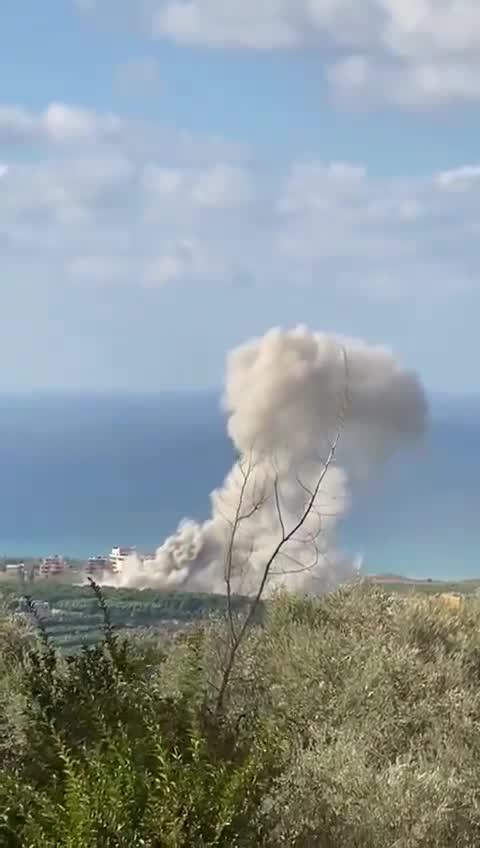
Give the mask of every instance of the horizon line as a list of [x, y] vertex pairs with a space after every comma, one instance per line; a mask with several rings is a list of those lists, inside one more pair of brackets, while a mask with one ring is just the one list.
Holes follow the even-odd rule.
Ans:
[[[0, 398], [7, 398], [32, 399], [36, 397], [80, 397], [84, 396], [99, 397], [126, 397], [151, 398], [168, 395], [181, 396], [202, 396], [220, 395], [225, 391], [223, 386], [202, 386], [200, 387], [178, 387], [143, 388], [127, 387], [120, 388], [96, 387], [44, 387], [0, 388]], [[430, 389], [425, 386], [425, 392], [428, 398], [438, 400], [448, 401], [463, 400], [480, 400], [480, 389], [468, 391], [461, 391]]]

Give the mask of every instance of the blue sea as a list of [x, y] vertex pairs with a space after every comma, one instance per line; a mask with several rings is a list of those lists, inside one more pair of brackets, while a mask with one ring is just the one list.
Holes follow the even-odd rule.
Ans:
[[[0, 396], [0, 555], [22, 556], [58, 553], [80, 558], [109, 551], [112, 545], [135, 545], [146, 552], [157, 547], [185, 516], [204, 520], [209, 514], [209, 492], [221, 483], [233, 458], [217, 396], [210, 394], [164, 394], [156, 396], [69, 395]], [[480, 399], [436, 398], [432, 400], [432, 426], [425, 443], [396, 457], [361, 493], [340, 531], [342, 546], [348, 551], [365, 555], [365, 569], [371, 572], [395, 572], [410, 576], [454, 579], [480, 577]]]

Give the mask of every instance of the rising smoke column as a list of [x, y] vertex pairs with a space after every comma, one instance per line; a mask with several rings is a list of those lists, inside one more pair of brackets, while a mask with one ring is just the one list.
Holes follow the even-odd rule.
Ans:
[[[231, 551], [232, 591], [247, 594], [256, 592], [267, 560], [279, 541], [283, 525], [288, 532], [298, 521], [323, 470], [332, 442], [340, 435], [335, 463], [328, 467], [313, 510], [301, 530], [285, 547], [275, 563], [267, 585], [268, 592], [282, 586], [296, 592], [319, 591], [332, 588], [355, 573], [359, 565], [337, 552], [335, 534], [337, 522], [349, 507], [348, 482], [356, 477], [366, 478], [399, 447], [424, 433], [427, 420], [427, 405], [424, 393], [415, 375], [401, 367], [389, 350], [360, 341], [319, 334], [300, 327], [285, 332], [274, 328], [263, 337], [246, 343], [228, 355], [223, 403], [228, 419], [228, 432], [239, 456], [221, 488], [211, 493], [211, 518], [203, 524], [185, 520], [157, 551], [154, 559], [144, 563], [134, 557], [126, 561], [114, 583], [124, 586], [195, 591], [226, 592], [225, 568]], [[239, 523], [232, 547], [232, 529], [237, 515], [250, 516]]]

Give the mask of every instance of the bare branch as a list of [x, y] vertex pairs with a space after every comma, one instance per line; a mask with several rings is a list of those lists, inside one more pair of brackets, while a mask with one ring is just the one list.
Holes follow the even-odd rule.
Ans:
[[[242, 483], [233, 520], [223, 516], [231, 528], [230, 538], [225, 560], [225, 579], [227, 590], [227, 607], [232, 643], [233, 645], [237, 637], [234, 620], [232, 602], [232, 580], [234, 564], [234, 554], [235, 544], [241, 524], [253, 517], [254, 514], [260, 510], [268, 498], [263, 490], [257, 500], [256, 493], [257, 481], [254, 481], [252, 496], [252, 507], [242, 514], [242, 509], [251, 475], [257, 464], [252, 461], [252, 453], [250, 453], [247, 464], [243, 456], [238, 463], [238, 468], [242, 479]], [[248, 555], [243, 565], [248, 561]], [[239, 563], [240, 569], [243, 563]]]
[[293, 575], [309, 571], [315, 568], [318, 563], [320, 556], [320, 552], [316, 546], [313, 546], [314, 558], [312, 562], [307, 564], [303, 563], [299, 560], [289, 554], [283, 553], [282, 557], [287, 560], [298, 566], [298, 568], [290, 570], [281, 569], [280, 571], [271, 571], [270, 576], [278, 576]]
[[286, 532], [280, 500], [279, 487], [279, 481], [277, 476], [274, 482], [274, 488], [275, 502], [277, 514], [279, 521], [282, 533], [282, 539], [285, 538]]
[[312, 490], [303, 483], [300, 479], [298, 475], [296, 475], [296, 481], [299, 485], [309, 497], [312, 497]]
[[280, 555], [285, 556], [284, 549], [294, 538], [311, 514], [316, 514], [316, 504], [319, 493], [327, 474], [334, 463], [339, 440], [344, 427], [347, 407], [349, 400], [349, 374], [347, 354], [345, 349], [342, 345], [341, 350], [345, 372], [344, 400], [337, 417], [337, 429], [322, 469], [312, 489], [301, 485], [307, 495], [307, 501], [298, 519], [287, 532], [282, 511], [278, 485], [279, 475], [275, 476], [274, 489], [275, 504], [281, 529], [281, 537], [269, 555], [263, 568], [261, 579], [247, 614], [238, 632], [235, 630], [231, 601], [231, 584], [234, 544], [239, 525], [243, 500], [248, 478], [245, 474], [227, 555], [226, 574], [229, 617], [231, 636], [231, 648], [226, 664], [216, 704], [216, 710], [219, 714], [223, 709], [225, 695], [234, 666], [238, 651], [249, 628], [253, 621], [275, 562]]
[[232, 575], [233, 555], [236, 538], [239, 526], [239, 521], [245, 493], [248, 482], [248, 478], [243, 469], [242, 460], [238, 465], [243, 481], [240, 491], [234, 520], [231, 524], [232, 530], [226, 556], [225, 569], [225, 578], [227, 590], [227, 609], [231, 635], [232, 645], [236, 643], [237, 636], [233, 619], [232, 598]]

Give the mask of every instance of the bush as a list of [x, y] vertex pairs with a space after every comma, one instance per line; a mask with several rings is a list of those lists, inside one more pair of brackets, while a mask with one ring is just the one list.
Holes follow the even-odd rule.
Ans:
[[25, 724], [25, 744], [0, 775], [0, 844], [33, 848], [113, 846], [223, 846], [252, 844], [254, 818], [262, 798], [262, 781], [267, 774], [268, 752], [252, 742], [236, 736], [225, 722], [216, 721], [203, 704], [196, 703], [194, 709], [185, 696], [172, 700], [153, 684], [146, 659], [161, 665], [164, 657], [150, 647], [147, 656], [140, 654], [138, 643], [118, 639], [106, 617], [103, 643], [66, 659], [61, 659], [43, 632], [41, 640], [33, 640], [17, 658], [21, 672], [17, 690], [22, 695]]
[[25, 627], [4, 619], [5, 638], [0, 649], [3, 717], [0, 732], [4, 755], [0, 772], [0, 845], [27, 848], [234, 846], [349, 848], [476, 848], [480, 843], [480, 807], [478, 800], [480, 769], [480, 600], [471, 597], [463, 605], [442, 603], [437, 598], [403, 599], [360, 584], [316, 600], [280, 595], [267, 606], [262, 623], [251, 630], [239, 653], [222, 713], [214, 710], [228, 642], [226, 624], [221, 617], [194, 628], [162, 647], [151, 632], [140, 638], [121, 639], [112, 627], [103, 597], [97, 593], [104, 620], [102, 643], [62, 659], [43, 632], [38, 639]]
[[[418, 848], [426, 846], [475, 846], [480, 844], [480, 816], [478, 798], [480, 771], [480, 631], [478, 627], [480, 604], [471, 598], [460, 608], [452, 609], [435, 599], [402, 599], [361, 584], [320, 599], [301, 600], [281, 595], [270, 605], [263, 630], [253, 631], [240, 654], [228, 700], [229, 720], [240, 721], [244, 732], [269, 733], [276, 739], [275, 764], [278, 774], [266, 789], [259, 816], [271, 846], [319, 846], [323, 848]], [[196, 687], [214, 700], [218, 664], [222, 655], [222, 632], [210, 629], [203, 638], [201, 666], [205, 672]], [[180, 694], [186, 676], [184, 668], [188, 654], [183, 644], [171, 654], [160, 672], [167, 690]]]

